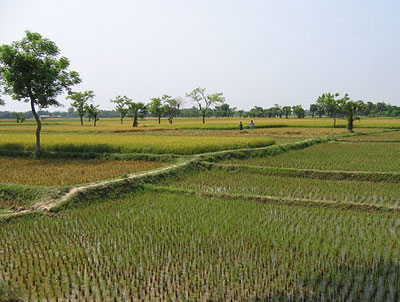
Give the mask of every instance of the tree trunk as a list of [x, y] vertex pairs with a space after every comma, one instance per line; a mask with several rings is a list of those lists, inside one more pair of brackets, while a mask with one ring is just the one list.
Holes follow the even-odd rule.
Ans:
[[334, 116], [334, 128], [336, 128], [336, 116]]
[[94, 118], [94, 127], [96, 127], [97, 118]]
[[161, 116], [158, 116], [158, 124], [162, 123], [161, 122]]
[[135, 115], [133, 119], [133, 127], [137, 127], [138, 125], [138, 119], [136, 115]]
[[202, 116], [202, 123], [205, 124], [205, 117], [207, 116], [203, 115]]
[[36, 157], [40, 158], [41, 152], [40, 141], [41, 123], [40, 118], [35, 109], [33, 98], [31, 95], [31, 108], [32, 112], [37, 124], [36, 135], [36, 146], [35, 151]]
[[83, 115], [80, 115], [80, 118], [81, 126], [83, 126]]
[[350, 112], [349, 115], [348, 119], [348, 123], [347, 128], [349, 132], [353, 132], [353, 126], [354, 118], [353, 113]]
[[123, 123], [123, 117], [121, 117], [120, 120], [121, 126]]

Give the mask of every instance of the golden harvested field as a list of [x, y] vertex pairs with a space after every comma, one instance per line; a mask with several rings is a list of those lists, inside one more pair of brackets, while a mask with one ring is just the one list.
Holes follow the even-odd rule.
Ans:
[[[273, 139], [266, 137], [238, 137], [216, 136], [161, 136], [141, 135], [119, 134], [79, 134], [43, 133], [41, 136], [41, 143], [43, 150], [50, 151], [77, 152], [104, 152], [137, 153], [178, 154], [192, 154], [216, 151], [230, 149], [237, 149], [251, 147], [261, 147], [268, 146], [274, 143]], [[33, 133], [0, 133], [0, 149], [34, 150], [35, 142], [35, 137]]]
[[166, 164], [159, 162], [99, 160], [95, 159], [87, 160], [81, 160], [75, 159], [71, 160], [59, 159], [34, 159], [22, 158], [0, 157], [0, 164], [1, 168], [0, 179], [0, 183], [6, 183], [32, 185], [55, 186], [62, 186], [85, 183], [89, 182], [102, 180], [111, 178], [121, 176], [125, 173], [130, 173], [158, 168]]

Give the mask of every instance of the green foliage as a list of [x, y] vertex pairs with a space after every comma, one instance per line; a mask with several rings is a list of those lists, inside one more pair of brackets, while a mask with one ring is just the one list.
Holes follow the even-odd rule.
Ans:
[[26, 31], [26, 36], [20, 41], [14, 42], [10, 45], [4, 45], [0, 46], [0, 70], [4, 92], [9, 95], [15, 100], [29, 101], [43, 108], [53, 105], [58, 106], [60, 105], [56, 97], [71, 86], [80, 82], [78, 73], [74, 71], [68, 71], [69, 64], [69, 60], [64, 57], [58, 58], [59, 50], [55, 43], [43, 37], [38, 33]]
[[119, 112], [120, 118], [120, 122], [122, 126], [123, 122], [123, 119], [128, 115], [129, 111], [126, 107], [128, 104], [128, 103], [132, 101], [132, 99], [130, 99], [126, 96], [120, 97], [122, 96], [118, 96], [113, 100], [112, 98], [110, 101], [116, 104], [115, 109], [115, 110]]
[[215, 106], [214, 112], [216, 117], [233, 117], [236, 111], [236, 107], [231, 108], [229, 104], [225, 103], [219, 106]]
[[55, 98], [65, 90], [70, 90], [70, 86], [78, 83], [81, 81], [77, 72], [73, 71], [68, 71], [69, 61], [66, 57], [59, 57], [59, 50], [55, 43], [43, 37], [38, 33], [26, 31], [26, 36], [20, 41], [14, 42], [10, 45], [5, 44], [0, 46], [0, 83], [4, 88], [4, 92], [9, 95], [15, 100], [22, 100], [31, 104], [31, 109], [37, 123], [36, 138], [36, 154], [40, 157], [40, 140], [41, 124], [39, 116], [36, 112], [35, 105], [41, 108], [46, 108], [50, 106], [60, 106], [60, 103]]
[[69, 96], [68, 94], [67, 98], [73, 101], [71, 104], [72, 107], [76, 109], [80, 117], [81, 123], [82, 126], [83, 124], [83, 118], [87, 112], [87, 110], [88, 102], [92, 100], [93, 99], [95, 95], [94, 95], [93, 91], [85, 91], [83, 92], [69, 92]]
[[292, 110], [291, 106], [285, 106], [282, 108], [283, 114], [284, 114], [287, 119], [290, 114], [291, 116]]
[[301, 105], [296, 105], [294, 106], [293, 107], [293, 113], [299, 118], [304, 118], [305, 116], [305, 111], [302, 107]]
[[91, 120], [91, 118], [94, 122], [94, 126], [96, 126], [96, 122], [99, 120], [98, 115], [100, 112], [99, 108], [98, 110], [99, 105], [93, 106], [95, 105], [91, 104], [85, 106], [85, 110], [88, 116], [89, 120]]
[[211, 107], [217, 104], [221, 104], [225, 102], [225, 98], [223, 97], [223, 93], [217, 93], [206, 95], [206, 90], [207, 89], [198, 87], [186, 94], [186, 96], [191, 98], [197, 105], [202, 117], [203, 124], [205, 123], [205, 119], [210, 113], [211, 115]]
[[133, 127], [138, 127], [138, 119], [139, 117], [143, 118], [147, 112], [147, 108], [145, 104], [141, 102], [134, 102], [131, 101], [127, 102], [128, 109], [133, 118]]

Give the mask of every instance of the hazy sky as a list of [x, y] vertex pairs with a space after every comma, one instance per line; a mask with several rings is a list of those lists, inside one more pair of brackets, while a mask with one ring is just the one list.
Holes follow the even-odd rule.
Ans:
[[[35, 31], [52, 40], [59, 46], [62, 55], [70, 59], [72, 69], [79, 72], [83, 82], [72, 89], [76, 91], [92, 90], [96, 93], [95, 102], [103, 109], [112, 109], [113, 105], [108, 101], [118, 95], [125, 95], [137, 101], [148, 102], [150, 98], [166, 94], [181, 96], [197, 87], [206, 87], [209, 93], [223, 92], [229, 104], [246, 110], [255, 106], [270, 107], [277, 103], [281, 105], [292, 105], [301, 104], [307, 107], [323, 92], [348, 92], [352, 98], [375, 102], [383, 101], [400, 106], [400, 17], [400, 1], [396, 0], [249, 0], [245, 1], [223, 0], [150, 0], [112, 1], [0, 0], [0, 44], [8, 44], [23, 37], [25, 30]], [[5, 98], [6, 104], [0, 110], [29, 111], [29, 105]], [[65, 106], [64, 111], [70, 106], [63, 96], [59, 99]]]

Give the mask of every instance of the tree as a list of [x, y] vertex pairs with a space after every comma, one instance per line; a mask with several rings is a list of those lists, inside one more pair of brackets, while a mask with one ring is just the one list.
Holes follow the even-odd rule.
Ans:
[[122, 126], [124, 117], [126, 117], [128, 113], [128, 108], [125, 107], [128, 103], [132, 101], [132, 99], [130, 99], [126, 96], [120, 97], [122, 96], [117, 96], [114, 101], [112, 98], [110, 101], [116, 104], [115, 109], [120, 115], [120, 122]]
[[25, 118], [26, 118], [24, 114], [19, 112], [13, 112], [12, 115], [12, 117], [16, 118], [17, 123], [21, 122], [22, 123], [24, 122]]
[[98, 119], [98, 115], [100, 112], [99, 108], [98, 110], [99, 105], [93, 106], [95, 105], [91, 104], [85, 106], [85, 110], [89, 118], [90, 119], [88, 120], [93, 119], [94, 123], [94, 127], [96, 126], [96, 122], [100, 119]]
[[266, 115], [266, 109], [265, 111], [262, 107], [258, 106], [255, 106], [255, 107], [251, 109], [248, 113], [249, 116], [252, 117], [265, 117]]
[[305, 110], [303, 109], [301, 105], [296, 105], [294, 106], [293, 107], [293, 113], [299, 118], [304, 118], [305, 114]]
[[274, 107], [272, 107], [271, 106], [270, 111], [273, 117], [275, 117], [279, 116], [281, 119], [282, 115], [282, 112], [283, 114], [281, 106], [278, 104], [274, 104]]
[[215, 106], [215, 115], [218, 117], [232, 117], [235, 113], [236, 107], [232, 108], [229, 104], [225, 103], [219, 106]]
[[353, 101], [348, 98], [348, 94], [346, 94], [344, 98], [342, 100], [342, 111], [346, 114], [347, 120], [347, 128], [349, 132], [353, 132], [353, 125], [356, 115], [357, 112], [366, 110], [367, 105], [362, 101]]
[[186, 96], [191, 98], [197, 105], [202, 116], [202, 121], [203, 125], [205, 122], [205, 118], [210, 114], [210, 110], [214, 105], [224, 103], [225, 99], [223, 96], [223, 93], [217, 93], [206, 95], [206, 90], [207, 89], [198, 87], [193, 90], [189, 93], [186, 94]]
[[336, 97], [339, 97], [339, 93], [332, 94], [330, 93], [323, 93], [317, 100], [317, 104], [323, 108], [325, 113], [330, 117], [334, 119], [334, 127], [336, 127], [336, 119], [340, 112], [341, 107], [340, 103], [341, 99], [336, 99]]
[[168, 99], [165, 99], [165, 106], [166, 112], [168, 116], [168, 120], [169, 124], [172, 124], [173, 122], [173, 118], [174, 118], [179, 115], [180, 110], [181, 109], [179, 109], [183, 102], [183, 99], [179, 97], [172, 99], [174, 98], [169, 97]]
[[316, 104], [317, 107], [316, 114], [320, 117], [318, 118], [322, 118], [322, 116], [325, 112], [324, 107], [320, 104]]
[[318, 108], [317, 104], [311, 104], [310, 107], [310, 109], [309, 109], [312, 114], [312, 117], [313, 119], [315, 114], [318, 110]]
[[292, 111], [292, 107], [290, 106], [284, 106], [282, 109], [284, 116], [285, 114], [286, 119], [288, 119], [288, 116], [291, 115]]
[[133, 120], [133, 127], [138, 127], [138, 119], [139, 117], [143, 118], [147, 112], [147, 108], [144, 103], [140, 102], [133, 102], [131, 101], [127, 103], [129, 112], [131, 113]]
[[244, 117], [245, 115], [245, 111], [243, 110], [238, 110], [236, 113], [236, 115], [240, 117]]
[[83, 118], [85, 115], [85, 108], [87, 107], [87, 103], [93, 99], [95, 95], [94, 95], [93, 91], [86, 91], [82, 92], [69, 92], [69, 95], [66, 97], [74, 102], [71, 103], [71, 106], [75, 108], [77, 111], [80, 117], [80, 121], [82, 126], [83, 126]]
[[162, 116], [167, 110], [167, 106], [165, 106], [162, 104], [172, 98], [171, 97], [171, 96], [165, 94], [160, 98], [152, 98], [150, 103], [148, 105], [149, 110], [152, 115], [158, 117], [158, 122], [160, 125]]
[[26, 102], [30, 102], [31, 110], [37, 124], [36, 135], [36, 145], [35, 152], [37, 157], [40, 157], [41, 151], [40, 141], [41, 123], [40, 119], [35, 107], [44, 108], [51, 106], [62, 106], [55, 98], [66, 90], [69, 91], [71, 86], [80, 82], [79, 74], [74, 71], [68, 71], [69, 61], [66, 57], [59, 57], [59, 49], [54, 42], [48, 39], [44, 38], [38, 33], [26, 31], [26, 36], [20, 41], [13, 42], [11, 45], [5, 45], [0, 46], [0, 78], [6, 94], [10, 95], [12, 99]]

